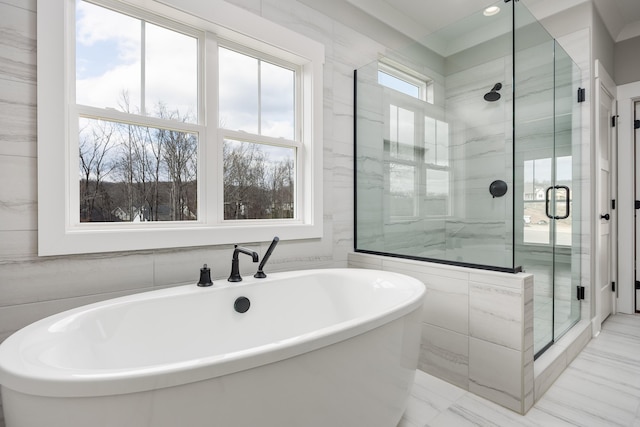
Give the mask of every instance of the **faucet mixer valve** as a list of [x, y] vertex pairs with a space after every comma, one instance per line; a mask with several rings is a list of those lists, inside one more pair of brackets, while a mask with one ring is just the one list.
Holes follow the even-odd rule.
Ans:
[[200, 269], [200, 278], [197, 284], [197, 286], [201, 287], [205, 287], [212, 286], [213, 284], [211, 277], [210, 268], [207, 267], [207, 263], [202, 266], [204, 267]]

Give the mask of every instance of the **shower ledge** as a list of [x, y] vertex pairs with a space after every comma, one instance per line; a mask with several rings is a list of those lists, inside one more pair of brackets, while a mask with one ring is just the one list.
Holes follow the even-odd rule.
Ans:
[[591, 323], [587, 320], [581, 320], [537, 359], [534, 363], [534, 402], [538, 401], [573, 360], [584, 348], [588, 343], [592, 337], [591, 330]]

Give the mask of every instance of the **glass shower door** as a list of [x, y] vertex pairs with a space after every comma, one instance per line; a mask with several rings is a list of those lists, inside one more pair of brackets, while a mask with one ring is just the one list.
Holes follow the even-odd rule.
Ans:
[[581, 72], [567, 54], [525, 8], [515, 4], [514, 84], [515, 88], [514, 131], [514, 180], [524, 190], [516, 193], [516, 218], [522, 218], [521, 227], [515, 226], [516, 265], [521, 265], [524, 271], [534, 274], [534, 353], [539, 355], [571, 327], [579, 319], [579, 303], [576, 297], [576, 288], [580, 279], [580, 261], [579, 204], [576, 198], [579, 194], [580, 158], [580, 112], [576, 97]]
[[563, 189], [556, 193], [556, 217], [554, 221], [555, 246], [554, 255], [554, 341], [560, 337], [580, 319], [580, 303], [577, 297], [577, 287], [580, 283], [581, 264], [580, 259], [580, 205], [579, 201], [580, 189], [580, 134], [581, 130], [580, 105], [577, 101], [577, 93], [581, 78], [580, 70], [560, 45], [555, 41], [555, 72], [554, 84], [555, 92], [555, 186]]
[[514, 193], [516, 214], [515, 218], [522, 219], [515, 226], [515, 264], [522, 266], [523, 270], [534, 275], [534, 352], [538, 353], [554, 342], [554, 318], [555, 244], [556, 237], [554, 219], [556, 212], [555, 176], [556, 154], [554, 136], [555, 125], [554, 114], [554, 40], [525, 7], [519, 7], [519, 2], [512, 2], [514, 9], [514, 87], [514, 165], [516, 188], [520, 185], [521, 190]]

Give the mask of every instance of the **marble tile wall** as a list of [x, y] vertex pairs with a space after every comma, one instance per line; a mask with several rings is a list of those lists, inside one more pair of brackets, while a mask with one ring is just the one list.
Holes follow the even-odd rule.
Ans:
[[534, 403], [533, 326], [533, 276], [529, 274], [508, 274], [370, 255], [359, 253], [349, 254], [349, 266], [356, 268], [370, 268], [388, 270], [406, 274], [421, 280], [426, 286], [422, 324], [422, 340], [419, 361], [419, 369], [519, 413], [525, 413]]

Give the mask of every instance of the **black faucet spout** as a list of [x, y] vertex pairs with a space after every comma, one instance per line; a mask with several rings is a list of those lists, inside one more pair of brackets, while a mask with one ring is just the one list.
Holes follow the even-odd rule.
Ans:
[[241, 253], [248, 255], [252, 257], [253, 262], [258, 262], [259, 258], [257, 252], [235, 245], [232, 260], [232, 266], [231, 273], [228, 279], [229, 282], [237, 282], [242, 281], [239, 271], [239, 263], [238, 254]]

